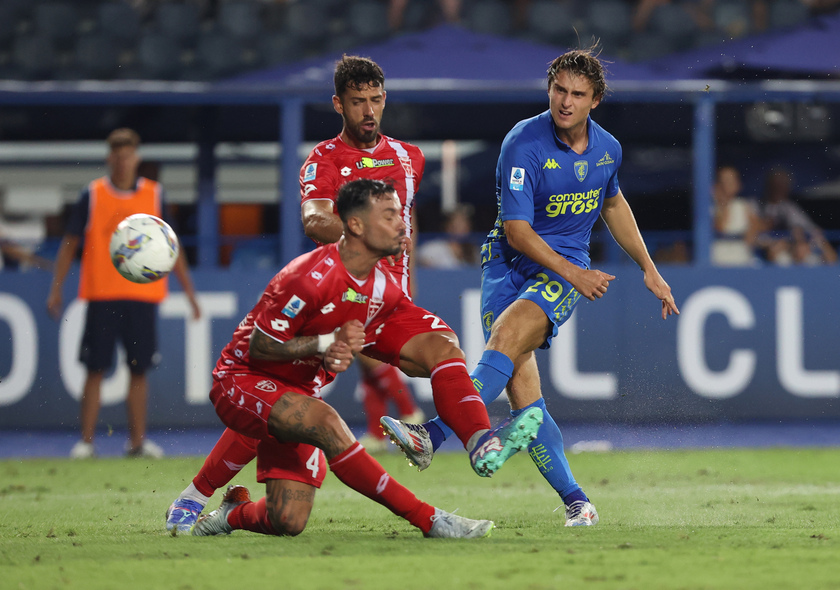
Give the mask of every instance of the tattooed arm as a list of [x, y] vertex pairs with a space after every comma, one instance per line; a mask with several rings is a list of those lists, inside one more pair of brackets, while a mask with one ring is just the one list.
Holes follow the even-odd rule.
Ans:
[[318, 349], [318, 335], [296, 337], [286, 342], [280, 342], [268, 336], [255, 326], [251, 334], [249, 346], [249, 354], [252, 359], [268, 361], [286, 362], [319, 354]]
[[347, 369], [352, 361], [355, 354], [362, 350], [365, 335], [362, 323], [357, 320], [350, 320], [335, 332], [335, 339], [322, 354], [318, 350], [318, 344], [319, 336], [315, 335], [295, 337], [286, 342], [280, 342], [268, 336], [255, 326], [251, 334], [249, 345], [249, 354], [252, 359], [259, 360], [281, 362], [288, 362], [296, 359], [323, 354], [325, 365], [334, 373], [341, 372]]

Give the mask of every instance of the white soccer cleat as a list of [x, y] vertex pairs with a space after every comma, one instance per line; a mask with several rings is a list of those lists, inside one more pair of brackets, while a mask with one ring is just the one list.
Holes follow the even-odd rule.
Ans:
[[431, 518], [433, 524], [429, 532], [424, 534], [425, 537], [432, 538], [480, 538], [489, 536], [493, 528], [495, 528], [493, 521], [487, 520], [474, 520], [459, 516], [453, 513], [449, 513], [435, 507], [435, 513]]
[[239, 485], [229, 485], [219, 509], [213, 511], [206, 515], [201, 516], [192, 528], [192, 535], [197, 536], [209, 536], [230, 534], [233, 529], [227, 520], [228, 516], [233, 509], [242, 504], [251, 501], [249, 492], [246, 487]]
[[405, 455], [411, 465], [417, 466], [418, 470], [422, 471], [429, 467], [434, 454], [432, 442], [426, 429], [420, 424], [405, 423], [384, 415], [379, 421], [384, 431]]
[[144, 439], [140, 447], [133, 449], [129, 448], [129, 444], [126, 445], [126, 455], [130, 457], [137, 457], [157, 459], [163, 458], [165, 454], [162, 448], [151, 440]]
[[80, 440], [72, 447], [69, 455], [71, 459], [86, 459], [95, 457], [95, 450], [94, 445], [83, 440]]
[[565, 527], [580, 526], [591, 526], [596, 525], [599, 521], [599, 517], [594, 505], [587, 501], [577, 501], [565, 507], [566, 520]]

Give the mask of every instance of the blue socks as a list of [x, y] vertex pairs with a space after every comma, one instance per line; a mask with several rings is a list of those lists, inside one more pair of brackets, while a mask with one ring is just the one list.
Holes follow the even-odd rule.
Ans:
[[516, 416], [530, 408], [537, 407], [543, 410], [544, 422], [540, 428], [536, 439], [530, 443], [528, 448], [529, 454], [543, 476], [558, 493], [566, 505], [578, 500], [589, 501], [575, 480], [564, 452], [563, 437], [558, 427], [546, 408], [545, 399], [541, 398], [532, 404], [524, 408], [510, 411], [512, 416]]
[[[514, 367], [513, 361], [502, 353], [492, 350], [485, 350], [476, 368], [471, 375], [474, 386], [486, 405], [495, 400], [504, 390], [512, 375]], [[435, 452], [447, 438], [453, 434], [452, 430], [442, 422], [443, 421], [437, 416], [423, 425], [429, 433]]]

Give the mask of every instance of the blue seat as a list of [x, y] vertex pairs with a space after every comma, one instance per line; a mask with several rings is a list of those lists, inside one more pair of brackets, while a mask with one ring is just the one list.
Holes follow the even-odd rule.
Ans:
[[481, 0], [483, 1], [471, 3], [467, 8], [465, 22], [468, 28], [475, 32], [496, 35], [507, 35], [511, 33], [513, 29], [513, 19], [509, 4], [499, 0]]
[[263, 31], [260, 10], [260, 5], [254, 2], [239, 1], [221, 3], [217, 20], [218, 26], [221, 31], [242, 41], [256, 42]]
[[201, 79], [211, 80], [233, 75], [240, 72], [245, 66], [243, 45], [235, 37], [222, 33], [203, 35], [199, 40], [196, 48], [194, 68], [198, 71]]
[[12, 61], [19, 78], [30, 80], [43, 80], [51, 78], [57, 65], [57, 59], [56, 52], [52, 44], [52, 40], [46, 36], [41, 34], [22, 36], [15, 39], [12, 51]]
[[48, 2], [36, 5], [34, 13], [34, 28], [36, 33], [52, 40], [54, 46], [59, 49], [68, 49], [72, 47], [76, 37], [76, 28], [79, 21], [79, 15], [75, 5], [68, 3]]
[[630, 5], [623, 0], [593, 0], [587, 4], [587, 26], [586, 31], [601, 39], [602, 45], [606, 51], [612, 54], [616, 53], [616, 48], [624, 45], [630, 38], [632, 31], [632, 15]]
[[181, 49], [177, 40], [159, 33], [152, 33], [141, 36], [138, 43], [137, 60], [138, 74], [141, 78], [171, 80], [179, 77], [183, 68], [181, 60]]
[[576, 34], [574, 28], [575, 11], [573, 5], [567, 2], [559, 2], [555, 0], [537, 0], [530, 5], [527, 15], [527, 30], [531, 33], [531, 37], [542, 42], [560, 46], [576, 45]]
[[664, 38], [674, 51], [692, 47], [699, 32], [699, 28], [693, 18], [687, 11], [683, 5], [678, 3], [671, 3], [658, 6], [652, 13], [650, 21], [650, 32], [654, 35]]
[[377, 0], [360, 0], [349, 5], [345, 19], [348, 26], [350, 34], [365, 41], [385, 38], [389, 33], [389, 28], [386, 4]]
[[139, 14], [133, 8], [126, 4], [117, 2], [107, 2], [97, 6], [97, 27], [101, 35], [109, 37], [118, 48], [123, 49], [135, 46], [141, 31], [141, 26]]
[[163, 3], [155, 11], [154, 19], [159, 33], [176, 41], [182, 47], [194, 47], [200, 32], [200, 16], [198, 7], [192, 4]]
[[79, 76], [85, 79], [111, 79], [115, 77], [119, 65], [118, 60], [118, 51], [111, 37], [101, 34], [80, 37], [76, 45], [75, 56], [76, 67]]
[[769, 24], [771, 28], [791, 27], [799, 25], [806, 21], [811, 16], [808, 7], [799, 0], [776, 0], [770, 5]]
[[303, 48], [291, 37], [282, 33], [275, 33], [261, 36], [258, 47], [259, 53], [259, 61], [264, 65], [272, 65], [285, 63], [289, 63], [303, 59], [305, 55]]
[[329, 14], [324, 5], [317, 3], [298, 2], [289, 5], [286, 13], [285, 26], [285, 32], [300, 42], [309, 45], [317, 45], [323, 42], [327, 36], [327, 24], [329, 20]]

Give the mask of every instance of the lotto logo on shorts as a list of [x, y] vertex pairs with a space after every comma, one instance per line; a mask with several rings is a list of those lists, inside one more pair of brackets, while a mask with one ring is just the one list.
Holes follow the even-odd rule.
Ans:
[[255, 389], [269, 393], [277, 392], [277, 385], [273, 381], [267, 380], [262, 380], [256, 384]]

